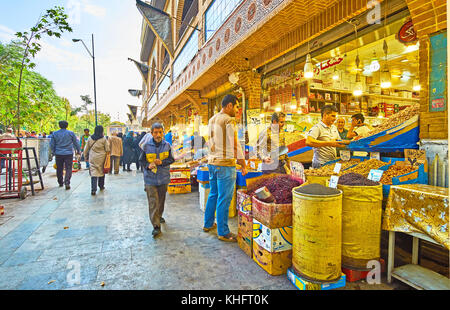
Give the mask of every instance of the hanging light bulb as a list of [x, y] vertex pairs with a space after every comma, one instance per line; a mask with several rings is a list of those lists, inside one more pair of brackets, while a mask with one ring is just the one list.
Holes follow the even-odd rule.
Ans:
[[311, 61], [311, 57], [309, 53], [308, 53], [306, 58], [306, 62], [304, 68], [304, 77], [308, 79], [313, 77], [314, 73], [313, 66]]
[[363, 91], [363, 88], [361, 80], [360, 75], [358, 72], [356, 75], [355, 86], [353, 91], [353, 95], [356, 96], [361, 96]]
[[382, 70], [380, 78], [380, 84], [381, 88], [390, 88], [392, 84], [391, 81], [391, 76], [389, 70], [386, 65], [386, 67]]
[[278, 107], [274, 110], [277, 112], [281, 112], [281, 107]]
[[336, 67], [334, 68], [334, 72], [332, 78], [332, 79], [336, 81], [337, 80], [339, 80], [339, 74]]
[[380, 68], [380, 63], [378, 61], [376, 56], [376, 52], [374, 50], [372, 60], [370, 66], [369, 64], [370, 72], [375, 72], [379, 70]]
[[416, 78], [413, 83], [413, 91], [417, 91], [416, 92], [420, 91], [421, 87], [419, 79]]

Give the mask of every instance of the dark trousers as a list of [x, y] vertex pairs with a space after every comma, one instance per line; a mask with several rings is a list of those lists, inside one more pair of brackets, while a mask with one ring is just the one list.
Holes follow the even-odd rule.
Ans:
[[160, 220], [163, 214], [166, 195], [167, 190], [168, 186], [167, 184], [158, 186], [145, 185], [145, 190], [147, 194], [149, 210], [149, 216], [152, 224], [154, 228], [156, 227], [160, 227]]
[[91, 190], [92, 192], [96, 192], [97, 188], [97, 185], [100, 188], [104, 188], [105, 182], [105, 176], [101, 177], [91, 177]]
[[[70, 182], [72, 174], [73, 158], [73, 154], [69, 155], [55, 155], [55, 158], [57, 169], [56, 168], [58, 184], [61, 185], [70, 185]], [[65, 175], [63, 181], [63, 173], [65, 169]]]

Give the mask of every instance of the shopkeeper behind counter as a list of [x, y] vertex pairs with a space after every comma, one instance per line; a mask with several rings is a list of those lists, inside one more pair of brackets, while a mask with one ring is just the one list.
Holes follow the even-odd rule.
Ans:
[[352, 139], [356, 138], [355, 140], [360, 138], [361, 136], [365, 135], [371, 131], [371, 129], [364, 123], [365, 121], [363, 114], [359, 113], [358, 114], [354, 114], [352, 117], [352, 121], [351, 126], [348, 132], [347, 137], [348, 139]]
[[336, 107], [329, 105], [325, 105], [321, 110], [322, 119], [319, 123], [313, 126], [307, 134], [306, 145], [312, 147], [314, 152], [312, 164], [312, 168], [320, 168], [324, 163], [337, 159], [336, 147], [341, 147], [342, 148], [351, 141], [341, 140], [338, 130], [334, 124], [337, 117], [337, 111]]

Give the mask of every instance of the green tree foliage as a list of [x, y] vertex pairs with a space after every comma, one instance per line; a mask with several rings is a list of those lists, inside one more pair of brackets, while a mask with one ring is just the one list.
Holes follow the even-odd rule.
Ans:
[[40, 40], [43, 36], [55, 37], [60, 38], [62, 33], [66, 31], [72, 32], [72, 29], [67, 22], [68, 16], [65, 12], [63, 7], [55, 6], [54, 8], [46, 10], [45, 14], [40, 16], [35, 26], [31, 28], [29, 32], [18, 32], [15, 34], [24, 50], [23, 49], [17, 92], [17, 108], [16, 112], [17, 122], [17, 126], [20, 127], [21, 123], [20, 119], [21, 115], [20, 109], [21, 105], [21, 90], [23, 75], [25, 68], [32, 69], [36, 66], [31, 61], [41, 49]]
[[[95, 122], [94, 112], [89, 109], [90, 96], [84, 96], [87, 102], [83, 100], [84, 104], [80, 107], [72, 107], [68, 99], [59, 97], [53, 87], [53, 83], [28, 67], [23, 68], [23, 75], [21, 97], [21, 128], [28, 131], [45, 132], [48, 134], [50, 131], [59, 130], [58, 121], [66, 119], [69, 123], [69, 128], [78, 134], [82, 133], [84, 128], [89, 128], [93, 133]], [[24, 49], [20, 42], [13, 41], [8, 44], [2, 44], [0, 41], [0, 124], [7, 128], [16, 125], [17, 93], [20, 74], [22, 57]], [[111, 118], [108, 114], [100, 113], [98, 115], [99, 124], [105, 127], [110, 126]]]

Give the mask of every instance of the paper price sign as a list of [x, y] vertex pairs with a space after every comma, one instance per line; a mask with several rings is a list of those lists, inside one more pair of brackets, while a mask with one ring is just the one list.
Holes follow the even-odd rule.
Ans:
[[340, 172], [342, 165], [343, 164], [337, 163], [336, 163], [333, 172], [338, 174]]
[[337, 186], [339, 178], [338, 176], [331, 176], [329, 183], [329, 187], [332, 188], [337, 188]]
[[380, 181], [384, 171], [382, 170], [380, 170], [372, 169], [369, 174], [368, 179], [373, 181], [378, 182]]
[[351, 157], [351, 153], [350, 151], [342, 150], [340, 152], [340, 156], [341, 160], [345, 161], [349, 161]]
[[371, 152], [370, 155], [370, 159], [375, 159], [380, 160], [380, 153], [378, 152]]

